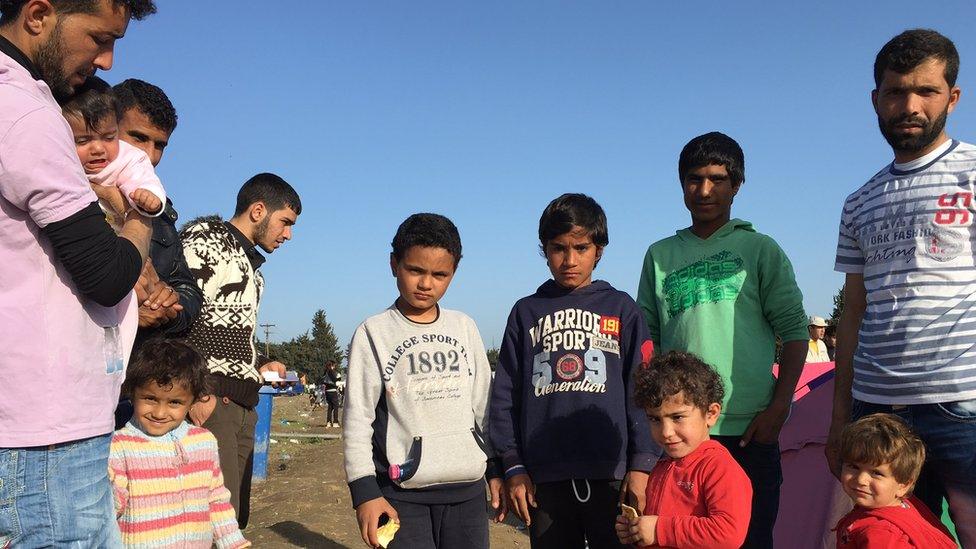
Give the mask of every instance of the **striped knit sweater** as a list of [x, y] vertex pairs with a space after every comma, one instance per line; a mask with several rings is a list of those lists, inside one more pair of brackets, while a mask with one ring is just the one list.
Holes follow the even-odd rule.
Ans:
[[251, 546], [239, 530], [219, 465], [216, 440], [208, 430], [185, 423], [165, 435], [154, 437], [143, 432], [134, 419], [113, 435], [109, 464], [109, 476], [113, 484], [117, 516], [124, 546], [128, 548], [154, 548], [209, 549], [214, 543], [219, 548], [238, 548]]

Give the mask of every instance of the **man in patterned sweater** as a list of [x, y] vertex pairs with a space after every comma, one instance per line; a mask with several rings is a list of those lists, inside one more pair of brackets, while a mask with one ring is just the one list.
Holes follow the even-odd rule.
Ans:
[[182, 229], [181, 236], [188, 265], [203, 293], [204, 302], [199, 316], [191, 327], [188, 339], [207, 359], [211, 395], [200, 400], [190, 411], [191, 421], [210, 430], [217, 439], [221, 467], [233, 506], [244, 527], [249, 491], [245, 480], [250, 478], [249, 458], [253, 450], [259, 390], [263, 383], [262, 373], [274, 371], [284, 378], [286, 366], [258, 355], [254, 343], [259, 303], [265, 280], [258, 269], [266, 259], [256, 248], [270, 254], [291, 237], [292, 228], [301, 212], [301, 204], [298, 194], [288, 183], [274, 174], [262, 173], [250, 178], [239, 190], [234, 218], [225, 222], [216, 216], [201, 218], [190, 222]]

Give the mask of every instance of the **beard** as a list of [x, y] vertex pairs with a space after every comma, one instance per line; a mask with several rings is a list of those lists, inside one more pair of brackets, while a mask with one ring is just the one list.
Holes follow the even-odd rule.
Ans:
[[273, 252], [273, 248], [268, 250], [264, 243], [269, 228], [270, 216], [266, 214], [265, 218], [256, 225], [253, 233], [255, 244], [262, 248], [265, 252], [269, 253]]
[[[905, 115], [885, 121], [878, 117], [879, 128], [884, 137], [894, 151], [902, 152], [917, 153], [922, 151], [932, 144], [942, 133], [946, 124], [948, 112], [948, 104], [945, 110], [935, 119], [927, 123], [923, 118], [917, 116]], [[896, 126], [904, 123], [920, 125], [922, 132], [917, 135], [911, 135], [899, 134]]]
[[61, 21], [59, 20], [47, 41], [38, 48], [36, 55], [35, 64], [44, 81], [48, 85], [56, 99], [61, 103], [75, 91], [68, 81], [68, 77], [64, 73], [64, 67], [65, 49], [62, 38], [61, 29]]

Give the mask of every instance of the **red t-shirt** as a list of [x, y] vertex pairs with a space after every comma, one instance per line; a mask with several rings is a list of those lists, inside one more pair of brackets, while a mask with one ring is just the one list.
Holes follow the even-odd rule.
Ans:
[[737, 548], [744, 542], [751, 517], [752, 488], [748, 477], [731, 455], [721, 444], [712, 439], [704, 442], [690, 454], [677, 460], [663, 457], [652, 471], [647, 485], [645, 515], [658, 515], [656, 534], [658, 547], [707, 547], [712, 549]]
[[856, 507], [839, 521], [836, 528], [838, 549], [892, 549], [899, 548], [938, 549], [953, 549], [957, 547], [949, 532], [927, 507], [914, 497], [910, 497], [902, 506], [871, 509]]

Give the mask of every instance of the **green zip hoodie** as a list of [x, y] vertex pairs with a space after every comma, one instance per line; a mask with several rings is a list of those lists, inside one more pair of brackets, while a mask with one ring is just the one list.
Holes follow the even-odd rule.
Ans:
[[770, 237], [756, 232], [749, 222], [734, 218], [707, 239], [698, 238], [688, 229], [679, 230], [675, 235], [652, 244], [646, 254], [641, 275], [637, 301], [643, 312], [656, 348], [661, 352], [679, 350], [694, 353], [717, 370], [726, 386], [721, 417], [711, 433], [718, 435], [742, 435], [755, 415], [769, 405], [775, 383], [771, 370], [775, 357], [775, 339], [778, 335], [784, 342], [808, 339], [807, 321], [791, 263], [777, 243]]

